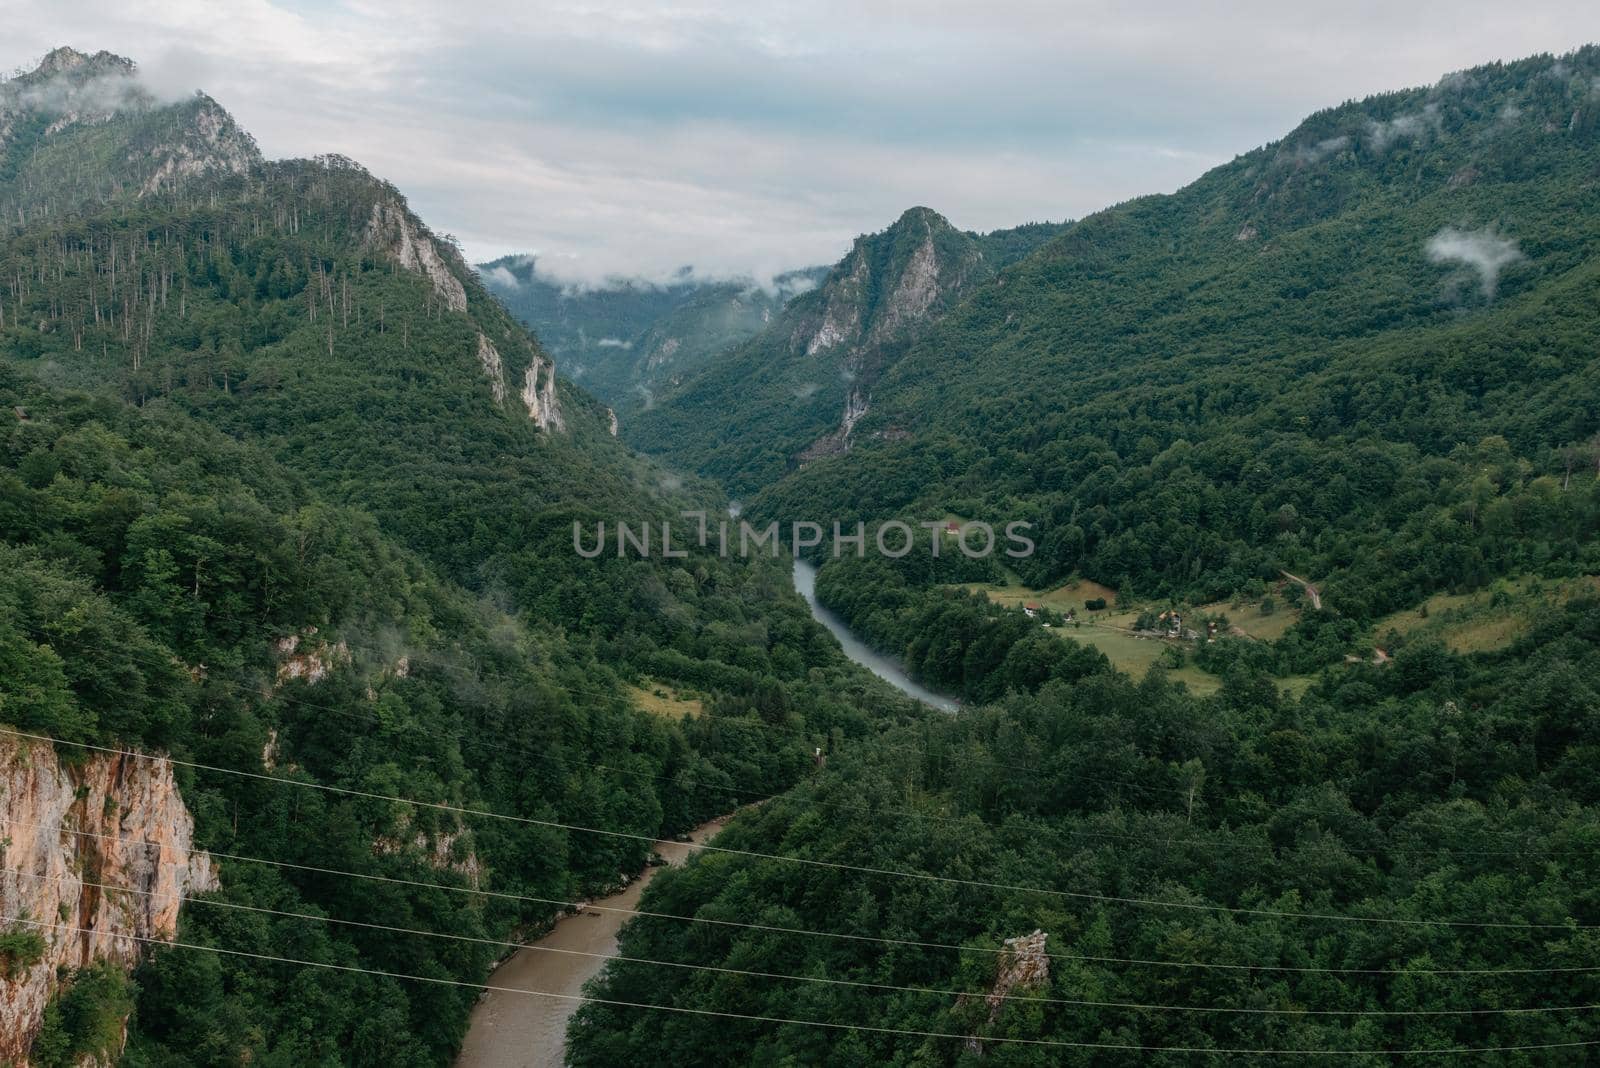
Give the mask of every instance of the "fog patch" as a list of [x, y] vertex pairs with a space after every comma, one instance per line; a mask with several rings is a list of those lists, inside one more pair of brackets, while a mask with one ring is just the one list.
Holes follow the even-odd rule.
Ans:
[[1499, 277], [1504, 268], [1525, 258], [1515, 240], [1501, 236], [1491, 228], [1474, 231], [1464, 231], [1453, 228], [1444, 228], [1427, 241], [1425, 248], [1429, 261], [1438, 264], [1456, 264], [1470, 269], [1477, 274], [1484, 297], [1492, 300], [1496, 291]]
[[484, 272], [486, 280], [492, 276], [503, 288], [512, 288], [521, 283], [516, 274], [556, 287], [564, 297], [588, 296], [596, 293], [665, 291], [685, 287], [702, 287], [727, 284], [750, 294], [761, 293], [769, 298], [786, 301], [815, 288], [819, 283], [818, 272], [810, 267], [804, 269], [765, 267], [747, 270], [704, 271], [689, 264], [668, 270], [647, 270], [625, 273], [604, 269], [575, 254], [532, 253], [505, 257]]
[[41, 80], [28, 82], [14, 81], [0, 84], [0, 106], [32, 111], [51, 117], [69, 117], [81, 120], [105, 119], [124, 111], [140, 111], [193, 98], [205, 77], [204, 63], [185, 51], [171, 50], [149, 68], [131, 64], [85, 77], [81, 67], [61, 70]]
[[1347, 135], [1339, 135], [1311, 144], [1302, 144], [1295, 147], [1292, 154], [1293, 161], [1298, 165], [1312, 165], [1348, 148], [1352, 139]]
[[819, 384], [808, 382], [795, 387], [792, 392], [795, 399], [800, 400], [804, 400], [808, 399], [816, 393], [821, 388]]
[[504, 266], [496, 266], [486, 271], [481, 273], [485, 283], [496, 288], [514, 290], [520, 288], [521, 283], [513, 273]]
[[1387, 121], [1369, 120], [1366, 131], [1367, 142], [1374, 151], [1381, 155], [1391, 147], [1402, 142], [1413, 143], [1424, 139], [1439, 128], [1439, 118], [1437, 105], [1429, 104], [1422, 111], [1403, 114]]

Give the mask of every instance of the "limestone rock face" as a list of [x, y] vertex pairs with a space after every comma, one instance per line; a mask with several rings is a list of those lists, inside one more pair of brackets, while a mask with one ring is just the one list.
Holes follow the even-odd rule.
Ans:
[[[982, 253], [973, 239], [957, 234], [944, 219], [928, 209], [916, 208], [907, 211], [887, 233], [858, 239], [851, 252], [820, 286], [824, 299], [810, 314], [799, 316], [790, 339], [791, 349], [813, 359], [826, 359], [846, 386], [839, 425], [795, 456], [800, 466], [850, 450], [853, 430], [870, 409], [870, 389], [883, 370], [884, 360], [894, 344], [924, 327], [979, 278], [988, 276]], [[910, 251], [897, 254], [887, 247], [892, 244]]]
[[434, 239], [421, 228], [398, 198], [374, 202], [365, 233], [365, 243], [380, 250], [400, 268], [423, 275], [450, 311], [460, 312], [467, 311], [467, 299], [464, 286], [449, 266]]
[[491, 391], [496, 404], [504, 403], [506, 393], [506, 385], [502, 358], [495, 347], [481, 331], [478, 335], [477, 357], [485, 375], [489, 378]]
[[526, 370], [521, 397], [531, 419], [544, 431], [559, 431], [566, 427], [557, 400], [555, 362], [536, 353]]
[[[46, 941], [43, 956], [9, 980], [0, 975], [0, 1062], [23, 1065], [47, 1004], [58, 985], [58, 974], [106, 960], [132, 969], [149, 945], [140, 938], [170, 940], [175, 937], [180, 906], [188, 895], [217, 888], [210, 855], [193, 850], [194, 821], [178, 792], [169, 761], [138, 756], [95, 754], [80, 764], [64, 766], [49, 744], [0, 735], [0, 869], [0, 929], [34, 930]], [[74, 931], [15, 924], [14, 916]]]

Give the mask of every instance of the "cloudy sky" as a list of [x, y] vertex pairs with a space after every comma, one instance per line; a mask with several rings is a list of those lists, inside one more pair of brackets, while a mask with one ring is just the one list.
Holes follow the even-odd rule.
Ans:
[[926, 203], [968, 230], [1075, 217], [1141, 193], [1172, 190], [1238, 153], [1285, 134], [1307, 112], [1374, 92], [1433, 82], [1452, 69], [1600, 40], [1600, 4], [1581, 2], [1207, 2], [967, 0], [961, 3], [812, 0], [800, 5], [734, 0], [712, 3], [366, 0], [0, 0], [0, 68], [25, 67], [56, 44], [128, 54], [166, 89], [204, 88], [237, 116], [271, 157], [343, 152], [396, 183], [435, 229], [456, 234], [474, 260], [529, 250], [571, 277], [666, 272], [688, 262], [709, 273], [758, 273], [838, 258], [856, 233], [883, 228], [908, 206]]

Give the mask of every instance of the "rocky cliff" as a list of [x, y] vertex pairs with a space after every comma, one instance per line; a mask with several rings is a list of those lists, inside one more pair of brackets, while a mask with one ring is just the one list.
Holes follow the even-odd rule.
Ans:
[[[169, 762], [99, 753], [79, 764], [64, 764], [49, 745], [0, 735], [0, 918], [0, 930], [34, 930], [44, 938], [45, 950], [36, 961], [19, 961], [10, 978], [0, 974], [0, 1063], [23, 1065], [48, 1003], [62, 976], [101, 960], [132, 967], [148, 944], [134, 938], [173, 939], [180, 906], [186, 895], [216, 887], [210, 856], [193, 850], [194, 821], [177, 790]], [[73, 930], [35, 927], [14, 923], [20, 917]]]
[[862, 437], [905, 433], [904, 427], [885, 424], [873, 392], [913, 343], [982, 283], [1060, 231], [1047, 223], [985, 234], [961, 231], [929, 207], [914, 207], [883, 231], [857, 237], [848, 253], [812, 287], [788, 300], [760, 333], [694, 368], [666, 375], [658, 402], [622, 424], [630, 444], [719, 479], [735, 494], [747, 494], [817, 460], [847, 452]]

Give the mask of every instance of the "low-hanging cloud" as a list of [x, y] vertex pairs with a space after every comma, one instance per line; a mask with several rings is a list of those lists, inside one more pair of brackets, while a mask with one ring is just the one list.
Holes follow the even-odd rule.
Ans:
[[520, 287], [520, 283], [515, 274], [505, 267], [498, 265], [482, 272], [483, 281], [490, 286], [503, 289], [513, 290]]
[[169, 51], [151, 68], [131, 64], [87, 77], [80, 70], [66, 69], [38, 81], [26, 82], [16, 81], [0, 84], [0, 108], [7, 105], [51, 116], [108, 117], [121, 112], [180, 102], [195, 95], [207, 69], [204, 62], [179, 52]]
[[1442, 264], [1460, 264], [1473, 270], [1478, 274], [1484, 297], [1492, 300], [1496, 291], [1499, 277], [1504, 268], [1525, 258], [1516, 241], [1498, 234], [1491, 228], [1474, 231], [1465, 231], [1447, 227], [1436, 233], [1426, 244], [1426, 254], [1431, 262]]
[[1381, 154], [1397, 143], [1420, 141], [1438, 129], [1440, 120], [1437, 105], [1429, 103], [1422, 111], [1402, 114], [1388, 121], [1369, 120], [1367, 127], [1367, 141], [1374, 151]]
[[1348, 135], [1339, 135], [1311, 144], [1302, 144], [1295, 147], [1292, 154], [1293, 162], [1300, 165], [1309, 165], [1317, 163], [1328, 157], [1344, 150], [1350, 146], [1351, 140]]

